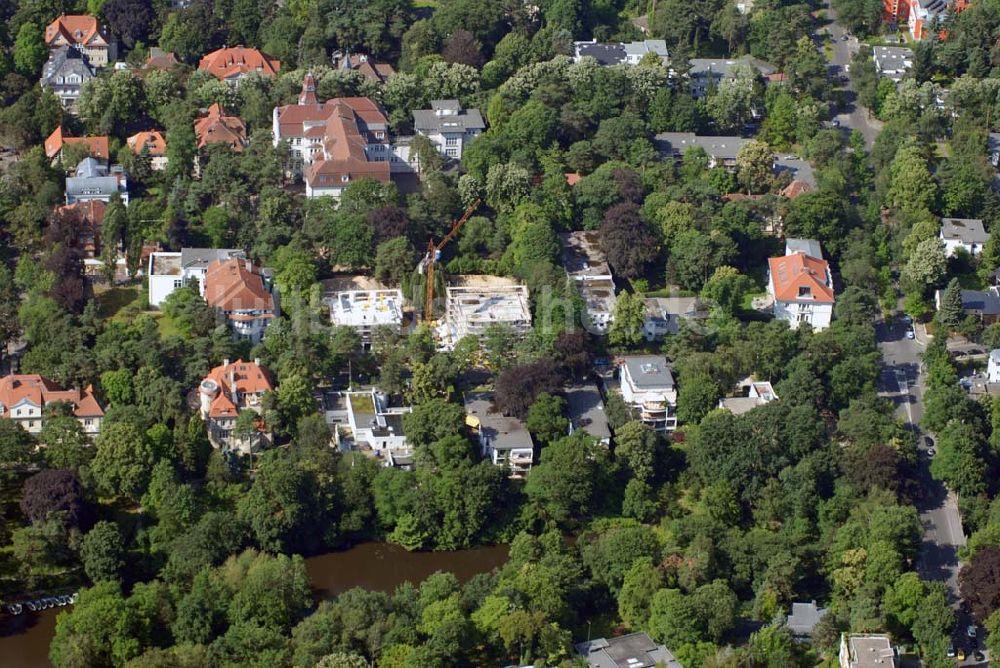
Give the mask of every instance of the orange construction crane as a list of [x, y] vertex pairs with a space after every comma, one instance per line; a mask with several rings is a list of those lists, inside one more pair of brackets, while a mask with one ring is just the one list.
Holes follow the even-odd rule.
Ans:
[[477, 198], [465, 211], [461, 217], [453, 223], [449, 232], [436, 244], [431, 240], [429, 240], [426, 254], [419, 264], [418, 269], [420, 273], [426, 273], [426, 278], [424, 312], [423, 320], [430, 323], [433, 319], [434, 281], [435, 265], [440, 256], [441, 249], [454, 238], [462, 227], [480, 205], [481, 200]]

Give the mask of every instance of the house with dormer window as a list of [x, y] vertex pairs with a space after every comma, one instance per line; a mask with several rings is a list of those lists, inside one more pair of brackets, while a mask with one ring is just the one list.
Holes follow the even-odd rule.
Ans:
[[94, 436], [99, 433], [104, 413], [96, 398], [92, 387], [88, 385], [84, 390], [64, 390], [52, 381], [37, 374], [10, 374], [0, 379], [0, 418], [12, 420], [29, 433], [36, 434], [41, 432], [46, 415], [46, 406], [56, 403], [65, 403], [70, 409], [72, 414], [80, 423], [87, 436]]
[[67, 47], [78, 51], [83, 54], [91, 66], [98, 68], [106, 67], [117, 59], [117, 50], [115, 41], [108, 38], [95, 17], [84, 15], [62, 15], [50, 23], [45, 29], [45, 42], [51, 52]]
[[818, 332], [829, 327], [832, 318], [835, 296], [829, 263], [822, 258], [819, 242], [812, 240], [789, 239], [786, 243], [786, 253], [783, 257], [769, 258], [769, 269], [768, 292], [773, 301], [774, 317], [788, 323], [790, 328], [796, 329], [804, 322]]

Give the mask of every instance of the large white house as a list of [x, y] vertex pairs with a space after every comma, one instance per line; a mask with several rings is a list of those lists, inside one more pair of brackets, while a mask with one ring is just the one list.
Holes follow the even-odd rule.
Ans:
[[432, 142], [441, 154], [449, 158], [460, 159], [465, 146], [481, 134], [485, 129], [485, 123], [479, 109], [463, 109], [457, 100], [435, 100], [431, 102], [432, 110], [413, 110], [414, 128], [417, 133], [426, 137]]
[[56, 402], [64, 402], [72, 407], [72, 414], [80, 423], [87, 436], [94, 436], [99, 433], [104, 413], [94, 394], [93, 388], [89, 385], [83, 390], [63, 390], [52, 381], [37, 374], [10, 374], [0, 379], [0, 418], [10, 419], [30, 433], [37, 434], [41, 432], [45, 418], [45, 407]]
[[372, 336], [376, 327], [389, 327], [397, 331], [402, 330], [403, 316], [403, 295], [400, 289], [374, 289], [370, 290], [348, 290], [337, 292], [325, 298], [330, 311], [331, 325], [350, 327], [360, 336], [364, 350], [370, 349], [372, 342]]
[[939, 236], [945, 247], [946, 255], [950, 257], [955, 255], [960, 248], [970, 255], [975, 256], [981, 253], [990, 236], [985, 230], [982, 219], [943, 218]]
[[620, 371], [620, 386], [624, 402], [637, 412], [639, 419], [657, 431], [666, 432], [676, 429], [677, 388], [665, 357], [654, 355], [625, 356]]
[[158, 308], [174, 290], [184, 285], [191, 279], [197, 279], [199, 288], [199, 294], [205, 295], [205, 278], [209, 265], [218, 259], [223, 261], [235, 258], [245, 258], [245, 253], [239, 249], [217, 249], [183, 248], [180, 252], [154, 252], [149, 255], [148, 278], [148, 299], [151, 307]]
[[829, 327], [832, 317], [835, 297], [829, 264], [822, 258], [817, 241], [789, 239], [786, 244], [786, 256], [769, 259], [769, 272], [768, 291], [773, 301], [775, 317], [788, 323], [791, 329], [797, 329], [801, 323], [807, 323], [815, 330], [820, 331]]

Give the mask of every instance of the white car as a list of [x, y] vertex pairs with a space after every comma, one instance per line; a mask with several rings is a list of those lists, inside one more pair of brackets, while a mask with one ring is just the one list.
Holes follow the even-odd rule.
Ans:
[[907, 339], [912, 340], [915, 338], [915, 334], [914, 329], [910, 328], [906, 330], [905, 335]]

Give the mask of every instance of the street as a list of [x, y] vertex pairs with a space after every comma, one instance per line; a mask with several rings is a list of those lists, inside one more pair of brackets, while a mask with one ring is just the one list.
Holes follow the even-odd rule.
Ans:
[[[846, 33], [844, 28], [836, 22], [836, 13], [827, 1], [823, 9], [830, 22], [818, 30], [815, 37], [818, 47], [822, 50], [822, 33], [829, 34], [832, 44], [832, 57], [829, 61], [831, 77], [836, 82], [841, 75], [850, 75], [845, 68], [850, 62], [853, 55], [859, 48], [858, 39], [851, 37], [847, 40], [842, 39]], [[866, 148], [871, 149], [880, 130], [881, 122], [869, 117], [868, 112], [855, 102], [855, 93], [845, 87], [844, 94], [844, 109], [834, 118], [845, 131], [858, 130], [864, 138]]]
[[[949, 600], [956, 609], [958, 619], [953, 639], [957, 647], [961, 642], [968, 652], [968, 641], [964, 636], [964, 629], [973, 621], [959, 608], [960, 600], [957, 577], [960, 567], [957, 550], [966, 543], [958, 507], [957, 497], [941, 483], [932, 479], [930, 474], [927, 436], [920, 431], [919, 422], [923, 412], [922, 400], [924, 385], [920, 356], [925, 347], [922, 333], [912, 340], [906, 337], [907, 324], [898, 321], [891, 323], [879, 322], [876, 327], [878, 345], [882, 354], [882, 368], [879, 380], [879, 395], [892, 400], [896, 407], [896, 413], [916, 435], [920, 457], [917, 470], [921, 495], [915, 502], [924, 531], [920, 556], [915, 570], [925, 579], [943, 582], [947, 586]], [[961, 665], [979, 665], [971, 660]]]

